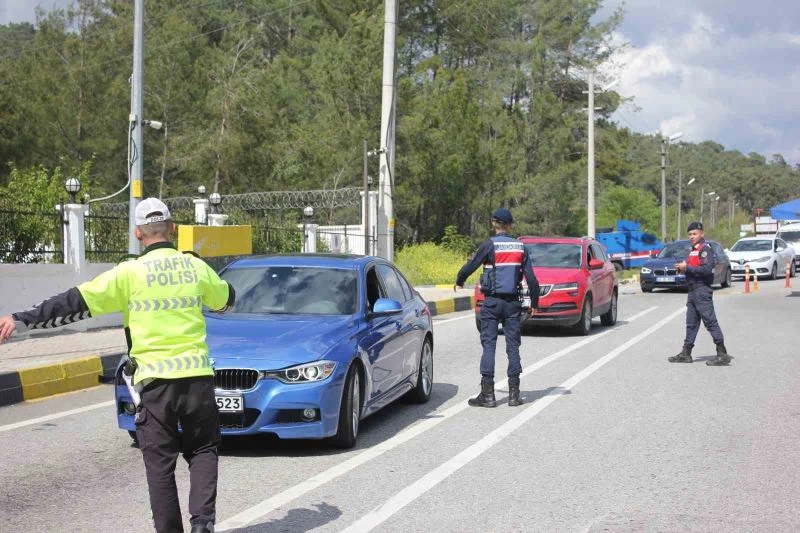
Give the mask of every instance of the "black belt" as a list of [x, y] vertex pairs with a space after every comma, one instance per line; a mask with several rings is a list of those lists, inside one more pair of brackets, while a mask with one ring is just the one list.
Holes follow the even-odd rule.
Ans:
[[488, 296], [499, 299], [510, 302], [517, 301], [521, 300], [520, 299], [518, 295], [508, 294], [494, 294]]

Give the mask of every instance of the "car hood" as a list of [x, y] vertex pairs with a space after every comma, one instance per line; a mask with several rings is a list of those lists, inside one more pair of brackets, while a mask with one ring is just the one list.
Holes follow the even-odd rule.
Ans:
[[769, 251], [729, 251], [728, 254], [730, 261], [735, 262], [741, 259], [747, 261], [751, 261], [755, 259], [768, 256], [771, 257], [773, 256], [773, 252]]
[[654, 258], [646, 262], [643, 266], [643, 268], [656, 269], [673, 268], [676, 263], [681, 262], [681, 259], [669, 258]]
[[540, 285], [548, 285], [558, 283], [565, 283], [577, 281], [582, 277], [583, 273], [582, 269], [568, 268], [534, 267], [535, 275]]
[[353, 316], [263, 315], [238, 314], [223, 316], [207, 315], [207, 342], [209, 349], [209, 356], [214, 359], [217, 367], [222, 367], [240, 364], [245, 360], [253, 364], [257, 363], [265, 369], [274, 368], [276, 369], [321, 359], [333, 347], [351, 334], [354, 323]]

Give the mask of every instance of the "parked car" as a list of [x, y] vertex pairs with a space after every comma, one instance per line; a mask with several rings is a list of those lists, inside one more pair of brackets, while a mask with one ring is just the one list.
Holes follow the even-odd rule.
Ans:
[[[614, 267], [603, 247], [598, 241], [587, 237], [580, 238], [564, 237], [549, 238], [533, 237], [520, 237], [532, 262], [535, 274], [540, 284], [540, 294], [537, 309], [531, 309], [527, 286], [523, 279], [523, 308], [525, 312], [522, 324], [534, 324], [572, 327], [578, 334], [586, 335], [590, 332], [593, 318], [600, 317], [603, 325], [610, 326], [616, 324], [618, 303], [618, 285]], [[485, 298], [477, 284], [475, 288], [476, 311], [476, 326], [480, 332], [480, 308]]]
[[[381, 258], [341, 255], [305, 254], [250, 257], [237, 260], [221, 271], [221, 277], [233, 285], [237, 296], [234, 308], [225, 315], [207, 314], [207, 343], [215, 374], [216, 397], [223, 435], [272, 434], [284, 439], [320, 439], [329, 437], [339, 446], [352, 447], [357, 441], [360, 420], [402, 397], [421, 403], [429, 401], [433, 385], [433, 342], [432, 319], [426, 303], [394, 266]], [[133, 405], [118, 368], [115, 390], [118, 427], [134, 432]]]
[[790, 276], [795, 276], [795, 250], [782, 239], [774, 236], [762, 236], [758, 237], [748, 237], [738, 240], [731, 248], [729, 254], [733, 276], [745, 276], [747, 265], [752, 276], [768, 277], [775, 280], [779, 273], [784, 274], [787, 262], [790, 262]]
[[800, 266], [800, 223], [794, 222], [783, 224], [776, 234], [776, 238], [781, 239], [794, 249], [795, 253], [795, 272]]
[[[643, 292], [652, 292], [655, 288], [680, 289], [687, 289], [685, 274], [677, 272], [674, 265], [679, 262], [687, 260], [691, 249], [691, 243], [687, 240], [678, 240], [666, 245], [664, 249], [641, 268], [640, 275], [640, 286]], [[708, 240], [707, 242], [711, 247], [715, 256], [714, 275], [713, 284], [718, 285], [724, 288], [730, 286], [732, 282], [732, 268], [727, 254], [721, 245], [717, 242]]]

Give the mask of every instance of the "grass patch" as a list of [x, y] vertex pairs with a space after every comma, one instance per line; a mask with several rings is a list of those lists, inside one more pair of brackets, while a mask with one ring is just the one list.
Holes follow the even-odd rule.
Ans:
[[[406, 246], [395, 253], [394, 262], [413, 285], [419, 285], [454, 284], [459, 270], [470, 257], [461, 254], [432, 243], [422, 243], [424, 244]], [[482, 269], [479, 269], [468, 278], [467, 284], [477, 283]]]

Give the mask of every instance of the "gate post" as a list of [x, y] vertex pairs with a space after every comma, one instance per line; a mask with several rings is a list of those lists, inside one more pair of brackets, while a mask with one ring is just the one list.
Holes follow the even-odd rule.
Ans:
[[72, 265], [75, 272], [79, 273], [85, 269], [86, 261], [85, 226], [86, 205], [82, 204], [71, 203], [69, 204], [63, 204], [63, 211], [62, 215], [64, 223], [63, 238], [63, 263]]

